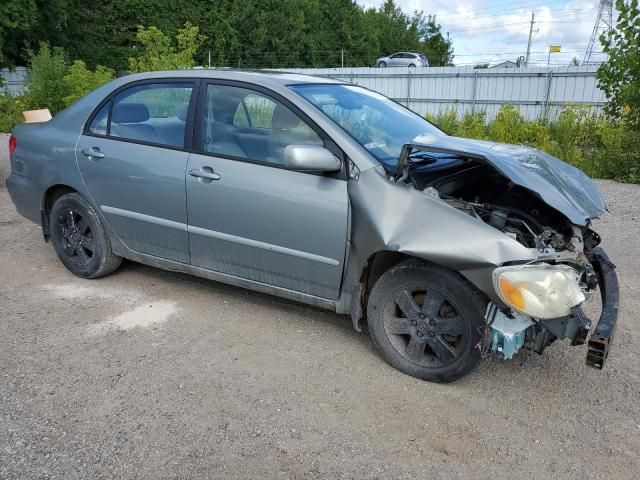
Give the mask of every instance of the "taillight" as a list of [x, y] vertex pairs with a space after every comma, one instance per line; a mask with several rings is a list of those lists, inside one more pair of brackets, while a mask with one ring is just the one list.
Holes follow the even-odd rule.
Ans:
[[11, 158], [17, 146], [17, 141], [16, 139], [12, 134], [9, 139], [9, 154]]

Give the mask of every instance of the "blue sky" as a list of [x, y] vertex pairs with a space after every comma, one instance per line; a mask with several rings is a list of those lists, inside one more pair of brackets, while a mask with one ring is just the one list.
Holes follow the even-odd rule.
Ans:
[[[411, 12], [417, 9], [422, 10], [427, 14], [435, 14], [444, 32], [449, 32], [454, 42], [455, 58], [454, 63], [460, 65], [482, 63], [497, 63], [504, 60], [514, 60], [520, 55], [524, 55], [526, 51], [531, 12], [535, 12], [534, 38], [533, 36], [531, 64], [543, 66], [547, 64], [547, 53], [549, 45], [561, 45], [563, 52], [551, 54], [551, 65], [568, 65], [572, 58], [576, 57], [582, 62], [597, 14], [599, 2], [594, 0], [403, 0], [396, 0], [405, 12]], [[378, 7], [384, 0], [357, 0], [361, 5]]]

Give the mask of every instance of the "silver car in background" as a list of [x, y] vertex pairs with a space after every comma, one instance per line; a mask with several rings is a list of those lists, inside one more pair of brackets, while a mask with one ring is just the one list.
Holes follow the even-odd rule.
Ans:
[[[356, 331], [366, 322], [376, 348], [389, 363], [406, 373], [429, 381], [450, 382], [468, 373], [487, 355], [510, 359], [522, 348], [540, 353], [556, 339], [570, 339], [572, 346], [588, 343], [587, 364], [601, 369], [609, 352], [618, 313], [617, 277], [590, 222], [606, 211], [595, 185], [584, 173], [543, 152], [531, 148], [451, 137], [408, 109], [379, 94], [351, 84], [302, 75], [214, 70], [145, 73], [119, 78], [90, 93], [47, 122], [17, 125], [10, 138], [11, 173], [6, 186], [19, 213], [39, 224], [65, 267], [80, 278], [95, 279], [114, 272], [124, 259], [194, 275], [310, 304], [350, 316]], [[602, 299], [602, 313], [595, 329], [580, 307], [599, 289]]]
[[391, 67], [428, 67], [429, 63], [427, 58], [424, 54], [408, 52], [398, 52], [388, 56], [379, 58], [375, 61], [375, 66], [380, 68]]

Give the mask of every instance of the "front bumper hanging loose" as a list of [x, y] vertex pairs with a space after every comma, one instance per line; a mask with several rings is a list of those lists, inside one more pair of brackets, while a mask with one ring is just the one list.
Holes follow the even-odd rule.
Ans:
[[592, 250], [590, 260], [598, 277], [600, 291], [602, 302], [602, 311], [598, 322], [588, 341], [588, 350], [586, 360], [587, 365], [597, 369], [602, 369], [609, 353], [611, 345], [613, 341], [619, 310], [619, 286], [615, 266], [609, 259], [605, 252], [601, 248], [597, 247]]

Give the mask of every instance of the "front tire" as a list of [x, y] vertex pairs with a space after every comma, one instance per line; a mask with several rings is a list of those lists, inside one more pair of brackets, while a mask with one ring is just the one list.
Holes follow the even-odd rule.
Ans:
[[375, 284], [369, 297], [367, 311], [369, 329], [374, 345], [383, 358], [394, 367], [412, 376], [433, 382], [446, 383], [456, 380], [471, 372], [479, 364], [485, 325], [484, 314], [488, 299], [457, 273], [416, 259], [411, 259], [400, 263], [383, 274]]
[[383, 61], [381, 61], [378, 66], [380, 67], [378, 68], [385, 68], [387, 67], [387, 63]]
[[98, 216], [93, 208], [80, 194], [72, 193], [61, 196], [54, 204], [50, 213], [50, 229], [51, 239], [55, 250], [60, 260], [71, 273], [82, 278], [98, 278], [110, 274], [120, 266], [123, 259], [112, 252], [110, 240]]

